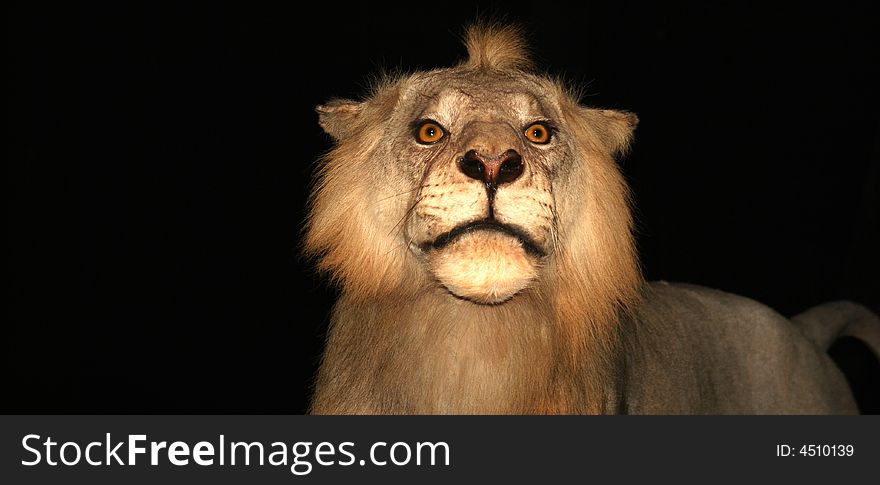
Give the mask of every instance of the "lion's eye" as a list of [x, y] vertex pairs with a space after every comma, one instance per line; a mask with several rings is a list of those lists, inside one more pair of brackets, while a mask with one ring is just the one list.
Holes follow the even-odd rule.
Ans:
[[426, 120], [419, 124], [416, 130], [416, 138], [419, 143], [426, 144], [433, 144], [441, 140], [446, 135], [443, 129], [437, 122]]
[[545, 122], [536, 122], [527, 127], [524, 133], [526, 138], [530, 141], [537, 144], [548, 144], [551, 138], [551, 129]]

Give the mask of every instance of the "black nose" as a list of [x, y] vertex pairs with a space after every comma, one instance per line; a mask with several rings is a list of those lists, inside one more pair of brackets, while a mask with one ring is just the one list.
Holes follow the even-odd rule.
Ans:
[[524, 170], [524, 165], [521, 157], [515, 150], [511, 149], [496, 157], [487, 157], [473, 149], [466, 152], [459, 162], [459, 168], [468, 177], [484, 182], [487, 188], [494, 189], [503, 184], [512, 182], [521, 176]]

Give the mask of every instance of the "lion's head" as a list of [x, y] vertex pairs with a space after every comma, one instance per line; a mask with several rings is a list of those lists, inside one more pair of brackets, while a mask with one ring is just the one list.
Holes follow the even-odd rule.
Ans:
[[307, 227], [306, 250], [319, 258], [319, 267], [331, 273], [348, 297], [355, 300], [419, 294], [442, 288], [446, 295], [480, 305], [502, 305], [527, 295], [557, 306], [559, 312], [593, 308], [589, 319], [608, 314], [632, 296], [640, 281], [632, 239], [626, 187], [615, 165], [614, 156], [626, 149], [637, 120], [631, 113], [582, 107], [573, 92], [554, 79], [533, 73], [521, 35], [512, 27], [482, 26], [469, 29], [466, 38], [468, 59], [455, 67], [397, 76], [379, 82], [364, 101], [335, 100], [317, 108], [321, 125], [337, 144], [322, 160]]

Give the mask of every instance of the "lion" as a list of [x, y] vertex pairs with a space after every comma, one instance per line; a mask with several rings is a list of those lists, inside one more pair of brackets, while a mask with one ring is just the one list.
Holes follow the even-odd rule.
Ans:
[[615, 160], [628, 150], [638, 119], [630, 112], [581, 106], [577, 92], [558, 80], [534, 71], [524, 37], [518, 27], [486, 24], [469, 27], [465, 36], [468, 59], [453, 67], [388, 76], [376, 83], [367, 99], [357, 101], [337, 99], [317, 107], [320, 126], [332, 137], [335, 146], [320, 160], [305, 228], [305, 251], [341, 290], [331, 320], [309, 412], [313, 414], [847, 414], [859, 411], [845, 378], [825, 351], [837, 335], [852, 334], [864, 339], [876, 354], [880, 348], [880, 321], [864, 307], [848, 302], [830, 303], [789, 320], [765, 306], [742, 297], [693, 285], [645, 282], [639, 268], [628, 189]]

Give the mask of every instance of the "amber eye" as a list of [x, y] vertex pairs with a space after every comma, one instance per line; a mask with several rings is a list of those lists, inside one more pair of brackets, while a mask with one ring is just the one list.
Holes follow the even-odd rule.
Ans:
[[525, 137], [530, 141], [537, 144], [544, 144], [549, 143], [551, 136], [551, 128], [545, 123], [539, 121], [528, 126], [525, 131]]
[[441, 140], [445, 135], [443, 128], [437, 123], [429, 120], [425, 120], [419, 124], [416, 130], [416, 138], [419, 143], [426, 144], [433, 144]]

